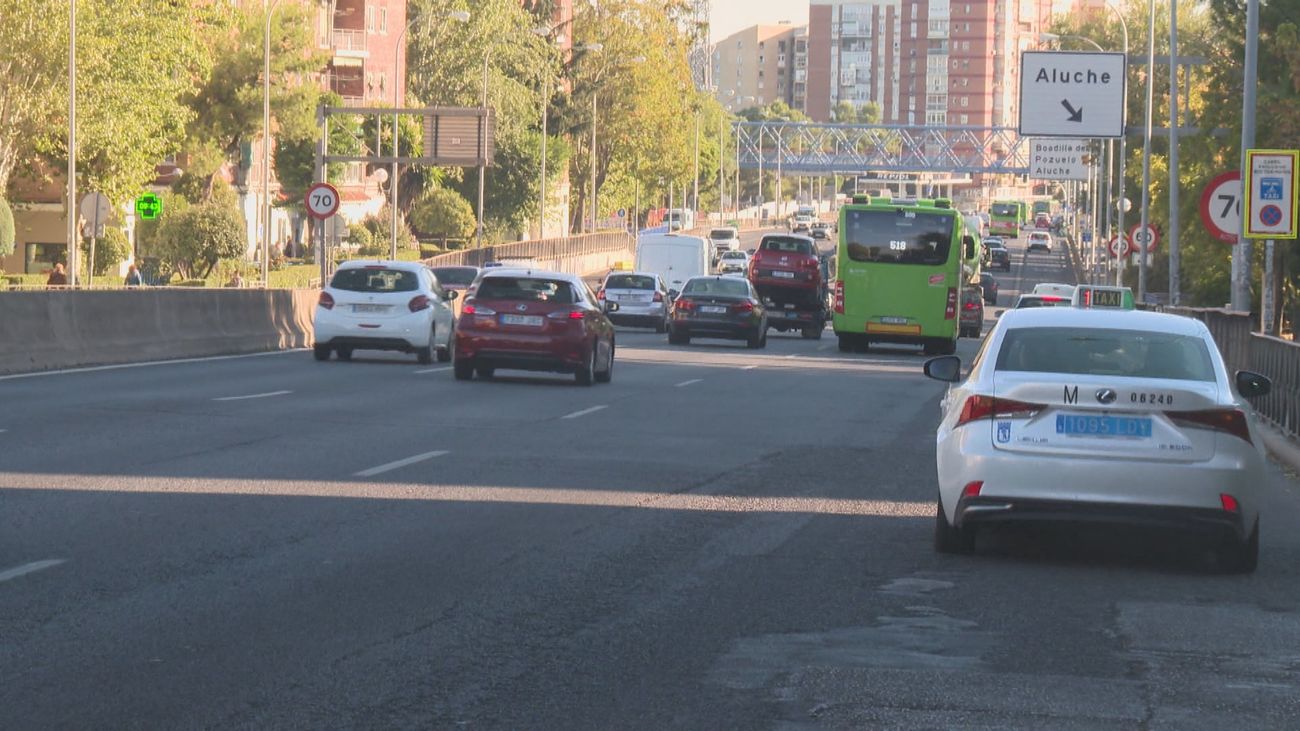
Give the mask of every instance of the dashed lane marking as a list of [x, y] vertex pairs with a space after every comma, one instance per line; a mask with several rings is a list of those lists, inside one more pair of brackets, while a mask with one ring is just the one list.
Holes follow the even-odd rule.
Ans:
[[703, 379], [692, 379], [675, 384], [675, 387], [681, 388], [697, 383], [702, 382]]
[[213, 401], [235, 401], [257, 399], [287, 395], [293, 393], [290, 389], [270, 392], [236, 396], [231, 396], [214, 398]]
[[66, 559], [49, 559], [33, 562], [0, 572], [0, 583], [4, 582], [59, 565], [66, 562]]
[[437, 450], [420, 454], [374, 467], [355, 473], [353, 477], [371, 477], [414, 464], [436, 458], [450, 453], [445, 450]]
[[598, 405], [568, 414], [560, 418], [563, 419], [575, 419], [608, 408], [608, 405]]

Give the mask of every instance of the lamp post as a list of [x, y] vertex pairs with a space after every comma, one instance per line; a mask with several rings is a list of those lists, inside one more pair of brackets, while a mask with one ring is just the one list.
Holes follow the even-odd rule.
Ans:
[[[76, 0], [70, 0], [69, 28], [70, 32], [69, 55], [69, 106], [67, 192], [67, 238], [68, 282], [70, 287], [76, 287], [78, 271], [77, 260], [78, 256], [76, 161], [77, 144], [76, 139], [76, 21], [77, 7]], [[93, 261], [90, 267], [93, 274]]]
[[264, 0], [264, 11], [263, 104], [263, 130], [262, 183], [263, 201], [261, 247], [261, 272], [263, 287], [269, 287], [269, 241], [271, 233], [270, 156], [271, 139], [270, 116], [270, 46], [271, 24], [273, 14], [281, 0]]
[[[596, 229], [596, 225], [598, 206], [596, 179], [597, 157], [597, 86], [603, 76], [612, 66], [612, 62], [593, 78], [590, 144], [590, 203], [589, 232], [594, 233]], [[597, 43], [585, 44], [582, 49], [587, 51], [598, 52], [603, 51], [603, 44]], [[625, 61], [636, 64], [643, 63], [647, 60], [645, 56], [635, 56]]]
[[[400, 104], [399, 93], [404, 86], [402, 63], [404, 59], [405, 37], [413, 25], [423, 19], [420, 15], [408, 21], [399, 35], [394, 50], [393, 119], [393, 161], [391, 166], [390, 201], [391, 216], [390, 227], [390, 254], [393, 259], [397, 258], [398, 205], [399, 179], [399, 164], [397, 159], [400, 155], [399, 136], [399, 116], [398, 109]], [[457, 22], [464, 23], [470, 20], [470, 13], [463, 11], [453, 11], [439, 17]]]
[[[1242, 128], [1240, 151], [1242, 176], [1247, 175], [1246, 152], [1255, 146], [1259, 20], [1260, 0], [1246, 0], [1247, 12], [1244, 57]], [[1244, 236], [1249, 216], [1244, 214], [1241, 218], [1242, 227], [1232, 254], [1231, 309], [1240, 312], [1249, 312], [1251, 308], [1250, 290], [1252, 241]]]
[[543, 91], [541, 99], [541, 150], [539, 164], [540, 171], [539, 180], [538, 238], [545, 238], [546, 188], [547, 162], [548, 130], [551, 72], [549, 61], [550, 44], [562, 42], [562, 35], [551, 40], [551, 35], [555, 28], [549, 27], [534, 27], [531, 32], [547, 40], [548, 46], [548, 61], [547, 66], [543, 72]]
[[[1155, 0], [1148, 0], [1148, 54], [1146, 80], [1146, 92], [1145, 121], [1143, 137], [1143, 179], [1139, 234], [1145, 234], [1149, 225], [1151, 149], [1152, 141], [1155, 64]], [[1147, 248], [1145, 244], [1139, 244], [1138, 256], [1139, 260], [1138, 290], [1137, 295], [1139, 304], [1145, 301], [1147, 268]]]

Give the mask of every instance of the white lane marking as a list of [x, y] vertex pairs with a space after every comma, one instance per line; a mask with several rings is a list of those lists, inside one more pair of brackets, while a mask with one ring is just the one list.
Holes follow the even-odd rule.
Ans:
[[62, 564], [67, 559], [51, 559], [28, 563], [2, 572], [0, 572], [0, 583]]
[[9, 430], [5, 429], [0, 429], [0, 434], [6, 433]]
[[213, 401], [234, 401], [265, 398], [286, 395], [294, 392], [287, 390], [276, 391], [256, 394], [213, 398]]
[[70, 374], [106, 371], [156, 366], [185, 364], [240, 359], [262, 357], [301, 352], [306, 352], [305, 347], [285, 350], [246, 354], [165, 360], [64, 369], [17, 374], [0, 376], [0, 381]]
[[835, 347], [834, 344], [828, 343], [823, 345], [822, 345], [817, 348], [818, 351], [825, 351]]
[[355, 473], [353, 477], [370, 477], [448, 454], [449, 452], [445, 450], [438, 450], [417, 455], [381, 465]]
[[692, 379], [690, 380], [684, 381], [676, 384], [675, 387], [681, 388], [687, 386], [700, 382], [704, 379]]
[[599, 405], [571, 413], [560, 418], [563, 419], [575, 419], [608, 408], [608, 405]]
[[785, 359], [795, 359], [799, 357], [798, 354], [789, 354], [791, 355], [786, 355], [782, 357]]
[[753, 370], [758, 368], [758, 366], [756, 365], [750, 365], [742, 367], [742, 370]]
[[425, 374], [430, 373], [443, 372], [452, 370], [452, 367], [442, 367], [418, 370], [413, 373], [417, 374]]

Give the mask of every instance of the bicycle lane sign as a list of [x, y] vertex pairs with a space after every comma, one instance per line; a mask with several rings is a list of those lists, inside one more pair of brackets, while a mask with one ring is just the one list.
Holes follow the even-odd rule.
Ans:
[[1300, 202], [1297, 198], [1297, 176], [1300, 166], [1300, 150], [1247, 150], [1246, 178], [1243, 185], [1246, 217], [1245, 237], [1257, 239], [1296, 239], [1298, 234], [1298, 210]]

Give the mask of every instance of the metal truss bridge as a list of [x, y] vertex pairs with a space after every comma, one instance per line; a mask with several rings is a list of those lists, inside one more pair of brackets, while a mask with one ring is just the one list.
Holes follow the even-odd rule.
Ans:
[[1028, 174], [1029, 143], [1013, 128], [1006, 127], [867, 125], [762, 121], [733, 123], [738, 142], [739, 167], [807, 174], [855, 173], [868, 171], [1005, 174]]

